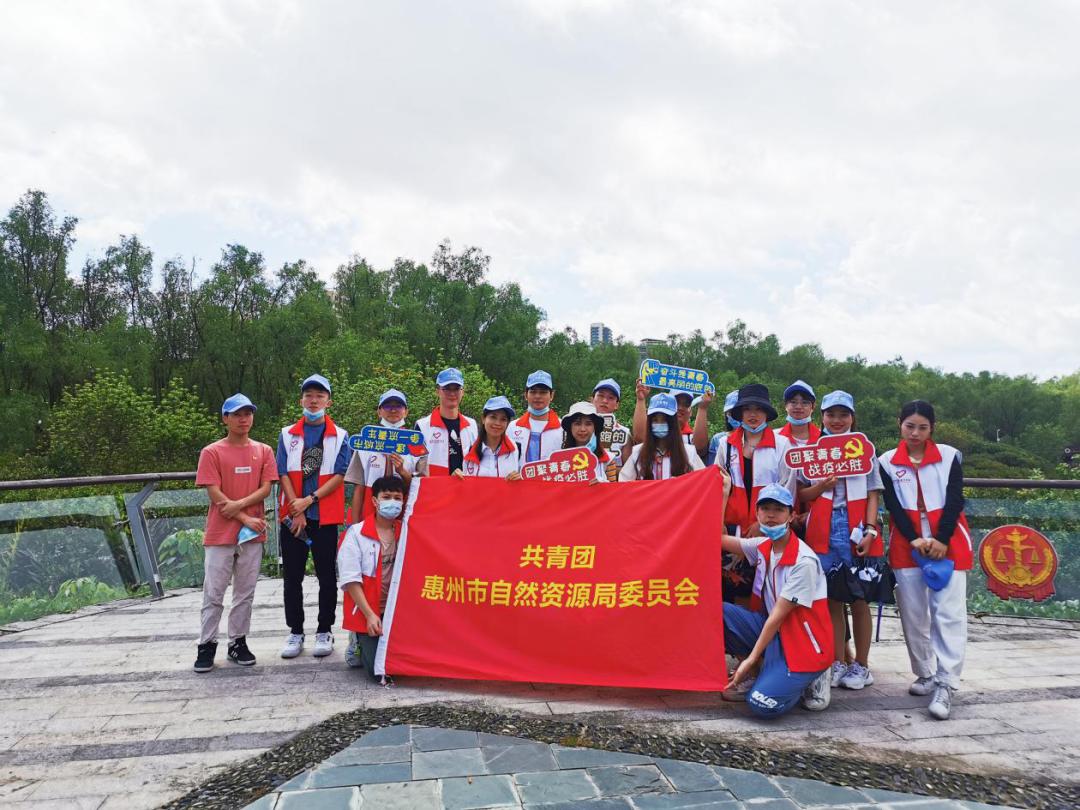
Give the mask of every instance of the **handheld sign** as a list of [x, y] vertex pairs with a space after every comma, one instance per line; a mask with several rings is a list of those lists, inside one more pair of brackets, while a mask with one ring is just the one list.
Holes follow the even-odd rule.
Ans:
[[620, 447], [625, 444], [629, 437], [629, 431], [625, 428], [620, 426], [616, 427], [616, 419], [614, 414], [602, 414], [604, 424], [599, 437], [599, 441], [603, 443], [608, 447]]
[[579, 447], [565, 449], [554, 452], [546, 461], [531, 462], [522, 466], [520, 473], [523, 479], [550, 481], [564, 483], [588, 482], [593, 478], [598, 458], [587, 448]]
[[875, 454], [875, 447], [863, 433], [846, 433], [845, 434], [823, 435], [817, 443], [787, 450], [785, 459], [789, 467], [802, 473], [807, 479], [819, 479], [831, 476], [844, 477], [868, 474], [871, 470], [871, 464]]
[[640, 379], [646, 386], [668, 390], [684, 391], [693, 395], [701, 395], [707, 391], [715, 393], [715, 388], [709, 381], [709, 376], [707, 372], [700, 370], [681, 367], [665, 363], [652, 359], [647, 359], [642, 362], [640, 370]]
[[351, 436], [348, 441], [349, 447], [356, 451], [370, 451], [382, 453], [394, 453], [400, 455], [408, 453], [414, 456], [419, 456], [425, 454], [424, 436], [420, 431], [398, 428], [389, 428], [378, 425], [365, 425], [360, 432]]

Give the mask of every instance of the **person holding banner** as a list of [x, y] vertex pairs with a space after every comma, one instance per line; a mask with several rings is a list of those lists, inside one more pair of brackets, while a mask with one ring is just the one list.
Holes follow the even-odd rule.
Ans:
[[454, 472], [455, 477], [496, 477], [515, 480], [520, 478], [519, 472], [522, 461], [522, 447], [509, 438], [506, 430], [516, 414], [508, 399], [504, 396], [497, 396], [489, 399], [484, 406], [478, 438], [466, 454], [462, 469]]
[[794, 446], [802, 446], [815, 443], [821, 435], [821, 430], [811, 421], [816, 398], [813, 388], [802, 380], [797, 380], [786, 388], [783, 395], [786, 414], [786, 424], [780, 429], [779, 434], [789, 439]]
[[[354, 450], [343, 480], [354, 485], [350, 507], [352, 521], [357, 522], [371, 516], [372, 502], [366, 495], [366, 484], [386, 475], [402, 478], [407, 492], [414, 474], [423, 474], [427, 459], [409, 454], [383, 453], [366, 450]], [[403, 428], [408, 415], [407, 401], [403, 392], [390, 388], [380, 396], [378, 409], [379, 425], [389, 428]]]
[[379, 637], [382, 633], [382, 617], [389, 591], [401, 529], [400, 517], [403, 510], [406, 490], [403, 479], [393, 476], [385, 476], [373, 481], [370, 490], [370, 516], [351, 526], [345, 534], [337, 553], [338, 584], [344, 593], [343, 612], [343, 627], [350, 635], [345, 657], [348, 666], [365, 670], [371, 678], [375, 680], [374, 663]]
[[648, 428], [641, 443], [634, 446], [619, 474], [619, 481], [648, 480], [664, 480], [704, 468], [702, 461], [681, 438], [677, 417], [677, 404], [674, 397], [667, 393], [658, 393], [651, 398], [647, 412]]
[[604, 425], [603, 418], [597, 413], [597, 409], [590, 402], [578, 402], [573, 405], [561, 421], [563, 429], [563, 449], [579, 447], [587, 447], [597, 458], [594, 481], [604, 483], [615, 480], [618, 471], [610, 453], [599, 437]]
[[430, 416], [424, 417], [416, 422], [414, 429], [423, 433], [428, 452], [425, 475], [446, 476], [462, 468], [465, 449], [474, 445], [478, 435], [476, 422], [460, 412], [460, 405], [463, 394], [464, 378], [460, 370], [451, 367], [440, 371], [436, 378], [436, 384], [439, 403]]
[[[798, 473], [798, 497], [809, 508], [804, 539], [821, 561], [828, 583], [829, 605], [834, 631], [831, 685], [860, 690], [874, 682], [867, 662], [873, 632], [869, 601], [892, 603], [893, 581], [884, 557], [884, 545], [878, 526], [879, 494], [883, 487], [878, 462], [871, 458], [870, 473], [843, 477], [833, 475], [820, 479], [810, 479]], [[855, 405], [853, 397], [845, 391], [832, 391], [822, 399], [823, 425], [829, 436], [850, 433], [855, 425]], [[854, 660], [846, 664], [847, 653], [845, 605], [850, 610], [855, 648]]]
[[284, 659], [300, 655], [304, 642], [303, 582], [309, 551], [313, 559], [319, 584], [318, 622], [313, 655], [320, 658], [332, 653], [337, 597], [335, 564], [339, 525], [345, 522], [344, 476], [351, 458], [347, 432], [331, 420], [327, 413], [332, 404], [330, 382], [323, 376], [315, 373], [302, 382], [300, 404], [304, 413], [295, 424], [283, 427], [280, 433], [276, 457], [281, 489], [280, 512], [282, 518], [280, 548], [283, 567], [283, 594], [286, 619], [290, 632], [280, 654]]
[[[693, 451], [696, 456], [698, 451], [695, 434], [690, 422], [694, 397], [690, 392], [672, 389], [666, 392], [676, 403], [676, 415], [677, 433], [689, 450]], [[650, 388], [644, 383], [639, 380], [636, 387], [637, 398], [633, 417], [634, 437], [648, 435], [649, 414], [647, 412], [646, 401]], [[706, 449], [705, 439], [701, 439], [701, 450]], [[707, 437], [707, 426], [702, 435]], [[703, 421], [707, 424], [707, 419], [702, 417]], [[701, 408], [697, 412], [701, 417]]]
[[557, 414], [551, 407], [555, 391], [550, 373], [538, 369], [528, 376], [525, 388], [525, 399], [528, 411], [509, 428], [510, 439], [525, 449], [524, 463], [545, 460], [555, 451], [559, 449], [562, 441], [561, 422]]
[[608, 448], [614, 462], [617, 467], [621, 466], [633, 445], [632, 436], [630, 430], [618, 422], [614, 416], [621, 400], [621, 388], [618, 382], [610, 378], [599, 381], [593, 391], [592, 402], [601, 418], [610, 415], [614, 420], [611, 431], [615, 434], [625, 434], [625, 440], [617, 442], [613, 440]]
[[725, 534], [721, 540], [724, 551], [745, 558], [755, 569], [751, 608], [727, 602], [723, 603], [724, 644], [727, 652], [742, 659], [732, 678], [732, 688], [753, 678], [745, 698], [753, 713], [766, 718], [777, 717], [792, 709], [800, 699], [807, 710], [820, 711], [828, 707], [831, 696], [830, 674], [832, 627], [827, 601], [827, 584], [817, 555], [790, 530], [794, 499], [789, 489], [774, 483], [762, 488], [756, 501], [755, 516], [764, 537], [746, 539]]
[[958, 688], [964, 662], [967, 633], [966, 577], [973, 564], [972, 539], [964, 512], [962, 457], [957, 449], [931, 440], [936, 416], [932, 404], [919, 400], [906, 403], [899, 412], [900, 441], [898, 447], [879, 456], [890, 527], [889, 562], [896, 579], [896, 596], [912, 669], [917, 679], [908, 689], [912, 695], [932, 695], [928, 710], [932, 717], [943, 720], [950, 716], [952, 693]]

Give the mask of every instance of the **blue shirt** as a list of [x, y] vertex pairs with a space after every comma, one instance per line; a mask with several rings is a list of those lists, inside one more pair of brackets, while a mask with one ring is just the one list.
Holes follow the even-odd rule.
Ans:
[[[304, 438], [304, 450], [321, 443], [327, 426], [325, 423], [312, 425], [305, 422], [303, 426]], [[347, 470], [352, 451], [347, 444], [347, 433], [345, 440], [341, 443], [333, 469], [333, 475], [344, 475]], [[287, 452], [285, 448], [283, 437], [279, 436], [276, 457], [276, 461], [279, 477], [284, 477], [288, 475], [287, 462]], [[313, 494], [319, 486], [318, 475], [314, 475], [303, 480], [301, 493], [297, 497], [307, 497]], [[319, 503], [314, 503], [305, 511], [305, 515], [309, 520], [318, 521], [319, 517]]]

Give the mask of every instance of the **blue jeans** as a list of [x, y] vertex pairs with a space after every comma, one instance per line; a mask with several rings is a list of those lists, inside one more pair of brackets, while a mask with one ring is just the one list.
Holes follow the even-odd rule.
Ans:
[[[756, 715], [767, 718], [780, 716], [794, 707], [806, 689], [821, 673], [798, 673], [789, 671], [778, 632], [765, 650], [760, 671], [747, 696], [747, 703]], [[724, 602], [723, 610], [725, 651], [742, 658], [750, 654], [766, 622], [766, 616], [732, 603]]]
[[848, 513], [847, 504], [832, 509], [829, 542], [829, 552], [817, 555], [826, 574], [830, 571], [843, 565], [852, 566], [852, 555], [850, 539], [851, 531], [848, 521]]

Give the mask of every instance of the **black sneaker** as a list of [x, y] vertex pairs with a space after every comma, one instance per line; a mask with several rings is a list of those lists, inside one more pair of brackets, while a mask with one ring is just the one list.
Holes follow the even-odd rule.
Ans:
[[230, 643], [228, 649], [228, 658], [235, 663], [244, 666], [253, 666], [256, 662], [256, 658], [250, 651], [247, 646], [245, 637], [240, 637]]
[[194, 671], [200, 673], [208, 672], [213, 669], [217, 646], [217, 642], [208, 642], [198, 645], [197, 659], [194, 665]]

